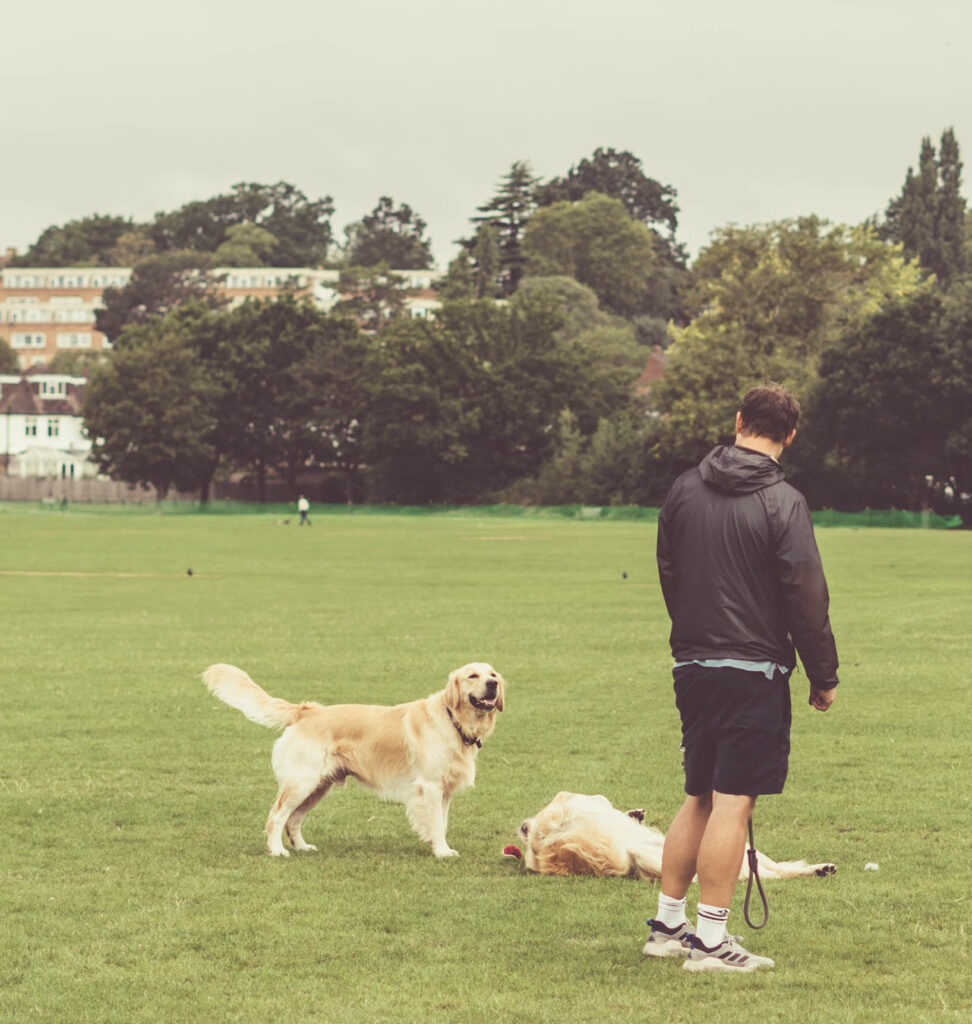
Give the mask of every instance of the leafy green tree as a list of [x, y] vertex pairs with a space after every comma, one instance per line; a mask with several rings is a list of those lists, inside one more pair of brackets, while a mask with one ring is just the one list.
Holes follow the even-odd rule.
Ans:
[[156, 254], [155, 246], [148, 234], [147, 227], [142, 224], [120, 234], [114, 245], [106, 256], [105, 261], [108, 265], [123, 267], [134, 267], [146, 259]]
[[348, 237], [348, 260], [351, 265], [365, 267], [382, 263], [396, 269], [424, 269], [432, 266], [431, 243], [425, 235], [426, 223], [406, 204], [401, 204], [396, 208], [391, 197], [383, 196], [370, 214], [345, 229]]
[[562, 202], [579, 202], [592, 192], [619, 200], [631, 218], [648, 226], [652, 234], [656, 259], [650, 287], [642, 300], [641, 312], [658, 319], [684, 321], [682, 294], [690, 283], [685, 247], [676, 241], [678, 207], [676, 203], [677, 193], [675, 187], [661, 184], [644, 173], [641, 160], [628, 151], [598, 148], [591, 158], [583, 159], [563, 177], [552, 179], [536, 189], [536, 200], [541, 209]]
[[122, 236], [137, 229], [131, 220], [118, 216], [106, 216], [97, 214], [59, 226], [48, 227], [23, 255], [13, 258], [11, 266], [47, 266], [51, 267], [119, 265], [114, 258], [115, 247]]
[[461, 249], [455, 258], [449, 264], [445, 278], [439, 286], [439, 293], [442, 299], [449, 301], [463, 300], [475, 297], [476, 283], [476, 274], [471, 263], [469, 253], [466, 249]]
[[796, 220], [743, 228], [728, 227], [719, 231], [693, 267], [696, 283], [688, 301], [697, 314], [688, 327], [676, 329], [664, 378], [652, 389], [654, 410], [665, 415], [664, 447], [675, 468], [692, 463], [712, 445], [731, 439], [732, 422], [741, 396], [749, 387], [768, 379], [780, 381], [805, 398], [815, 384], [822, 352], [853, 325], [862, 322], [899, 296], [908, 295], [920, 286], [920, 274], [914, 265], [905, 262], [899, 250], [882, 243], [871, 229], [834, 226], [813, 216]]
[[214, 407], [218, 389], [206, 367], [200, 363], [192, 336], [194, 313], [182, 309], [167, 317], [128, 327], [122, 341], [104, 364], [93, 368], [84, 400], [84, 427], [92, 439], [92, 457], [101, 470], [116, 479], [153, 486], [160, 502], [174, 486], [181, 490], [195, 489], [211, 476], [217, 455], [213, 442], [215, 427]]
[[243, 223], [227, 227], [225, 240], [216, 250], [214, 255], [217, 265], [246, 267], [266, 266], [276, 245], [277, 240], [271, 233], [252, 223]]
[[531, 218], [522, 247], [528, 274], [537, 276], [568, 275], [592, 289], [605, 309], [624, 316], [633, 316], [643, 310], [657, 262], [652, 233], [645, 225], [631, 219], [619, 201], [593, 192], [578, 202], [563, 202], [538, 210]]
[[843, 501], [859, 505], [914, 507], [919, 503], [926, 474], [972, 483], [972, 453], [967, 444], [972, 435], [972, 306], [965, 302], [950, 311], [936, 291], [926, 288], [892, 302], [874, 316], [852, 328], [824, 354], [812, 407], [816, 442], [826, 451], [829, 465], [840, 469], [844, 480]]
[[602, 339], [557, 339], [565, 319], [562, 307], [543, 294], [517, 297], [509, 306], [487, 301], [446, 303], [434, 321], [398, 320], [382, 332], [372, 375], [376, 388], [366, 428], [366, 443], [375, 496], [384, 500], [415, 502], [488, 500], [519, 477], [535, 475], [557, 448], [557, 426], [563, 409], [572, 410], [582, 431], [594, 431], [599, 420], [629, 400], [636, 370], [622, 367]]
[[253, 224], [270, 233], [276, 241], [266, 258], [268, 264], [283, 267], [318, 266], [326, 260], [331, 240], [330, 218], [334, 211], [333, 201], [328, 197], [312, 201], [291, 183], [279, 182], [273, 185], [242, 183], [235, 185], [231, 193], [217, 196], [207, 200], [190, 202], [176, 211], [157, 214], [149, 230], [156, 248], [161, 252], [188, 250], [212, 254], [226, 241], [228, 229], [234, 225]]
[[518, 480], [502, 494], [504, 500], [544, 505], [584, 504], [588, 505], [661, 504], [669, 481], [662, 475], [650, 454], [657, 431], [656, 421], [646, 418], [635, 402], [600, 420], [593, 435], [584, 435], [572, 411], [564, 410], [559, 417], [557, 451], [541, 468], [535, 477]]
[[[516, 161], [500, 182], [493, 198], [478, 208], [478, 213], [471, 219], [476, 225], [488, 224], [495, 230], [499, 252], [499, 267], [498, 282], [501, 294], [509, 295], [515, 292], [524, 271], [525, 258], [522, 251], [522, 241], [527, 222], [536, 205], [535, 194], [537, 179], [528, 161]], [[469, 244], [471, 248], [476, 245], [475, 241]]]
[[0, 373], [9, 374], [16, 374], [20, 372], [20, 367], [18, 358], [8, 342], [4, 338], [0, 338]]
[[337, 314], [353, 318], [367, 331], [377, 331], [389, 322], [402, 315], [409, 292], [402, 277], [393, 273], [386, 263], [365, 267], [353, 266], [342, 269], [339, 278], [338, 288], [341, 298], [334, 308]]
[[319, 425], [308, 419], [306, 395], [298, 387], [301, 376], [316, 347], [327, 343], [329, 319], [305, 300], [286, 294], [275, 300], [261, 301], [249, 300], [218, 318], [219, 335], [210, 359], [218, 366], [222, 388], [217, 410], [220, 453], [237, 468], [250, 472], [256, 478], [259, 501], [265, 500], [267, 475], [271, 469], [280, 472], [296, 491], [297, 476], [321, 454]]
[[312, 332], [308, 351], [302, 360], [293, 364], [289, 371], [290, 381], [288, 418], [294, 425], [294, 430], [305, 434], [308, 464], [335, 471], [343, 478], [347, 503], [354, 502], [359, 492], [364, 457], [363, 434], [372, 400], [373, 388], [370, 373], [375, 342], [351, 320], [338, 317], [321, 317], [319, 329]]
[[400, 319], [383, 331], [371, 376], [375, 387], [374, 399], [365, 430], [366, 457], [370, 467], [370, 491], [378, 500], [413, 503], [462, 499], [465, 495], [464, 469], [470, 458], [483, 413], [476, 403], [482, 369], [479, 359], [438, 323]]
[[89, 376], [95, 367], [103, 364], [111, 357], [108, 352], [90, 350], [86, 351], [58, 350], [48, 364], [50, 369], [57, 372], [75, 376]]
[[561, 202], [577, 202], [593, 191], [622, 201], [629, 216], [648, 225], [663, 227], [668, 236], [674, 237], [679, 209], [676, 203], [677, 190], [669, 185], [663, 185], [645, 174], [641, 160], [628, 151], [619, 152], [611, 148], [597, 148], [591, 158], [584, 158], [563, 177], [554, 178], [536, 189], [536, 201], [541, 208]]
[[136, 266], [128, 283], [120, 288], [107, 287], [103, 293], [103, 307], [96, 312], [96, 327], [114, 342], [122, 336], [123, 329], [129, 325], [146, 323], [154, 318], [164, 316], [180, 305], [199, 300], [211, 308], [218, 308], [225, 304], [225, 300], [211, 271], [215, 261], [211, 254], [182, 251], [161, 253], [148, 258]]
[[633, 326], [626, 320], [602, 310], [593, 291], [569, 277], [551, 277], [525, 278], [511, 302], [512, 308], [525, 312], [531, 309], [548, 310], [558, 325], [551, 335], [563, 356], [569, 359], [574, 371], [586, 380], [587, 386], [576, 391], [571, 402], [572, 415], [586, 437], [593, 432], [599, 421], [628, 406], [632, 397], [633, 385], [644, 368], [646, 358], [644, 349], [638, 344]]
[[962, 163], [953, 128], [943, 132], [938, 153], [928, 136], [922, 140], [917, 174], [909, 166], [901, 194], [893, 199], [887, 209], [881, 231], [883, 238], [902, 243], [906, 256], [917, 258], [927, 273], [934, 273], [943, 286], [962, 275], [967, 267], [965, 248], [965, 226], [966, 204], [961, 192]]
[[534, 299], [540, 299], [554, 305], [562, 316], [564, 322], [555, 335], [558, 341], [563, 342], [571, 340], [583, 332], [596, 328], [617, 325], [624, 322], [601, 309], [597, 295], [591, 288], [566, 275], [530, 276], [524, 278], [513, 301], [516, 305]]

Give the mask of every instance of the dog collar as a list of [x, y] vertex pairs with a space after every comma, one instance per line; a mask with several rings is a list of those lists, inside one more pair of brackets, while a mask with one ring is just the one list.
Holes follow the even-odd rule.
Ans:
[[474, 745], [478, 748], [482, 748], [482, 743], [480, 739], [467, 736], [459, 723], [455, 718], [450, 708], [447, 707], [446, 710], [453, 725], [460, 737], [464, 745], [469, 746]]

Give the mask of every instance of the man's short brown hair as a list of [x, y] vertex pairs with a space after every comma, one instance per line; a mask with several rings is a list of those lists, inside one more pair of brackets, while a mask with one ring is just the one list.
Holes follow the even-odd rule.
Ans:
[[745, 396], [739, 410], [742, 421], [742, 435], [765, 437], [780, 443], [786, 440], [795, 428], [800, 414], [800, 407], [796, 398], [780, 385], [770, 382], [751, 389]]

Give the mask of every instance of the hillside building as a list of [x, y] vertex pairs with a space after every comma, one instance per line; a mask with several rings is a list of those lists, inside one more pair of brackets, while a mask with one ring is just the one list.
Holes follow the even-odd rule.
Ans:
[[[124, 287], [131, 278], [132, 268], [76, 267], [72, 268], [12, 267], [0, 267], [0, 338], [6, 340], [16, 354], [22, 369], [49, 364], [58, 351], [100, 352], [111, 348], [111, 341], [95, 327], [96, 313], [103, 304], [103, 289]], [[212, 272], [219, 278], [231, 306], [239, 304], [249, 298], [272, 299], [286, 289], [310, 297], [318, 307], [327, 312], [340, 301], [338, 270], [309, 268], [221, 267]], [[392, 270], [393, 274], [404, 280], [408, 296], [404, 306], [410, 316], [433, 317], [439, 304], [433, 285], [440, 274], [434, 270]]]

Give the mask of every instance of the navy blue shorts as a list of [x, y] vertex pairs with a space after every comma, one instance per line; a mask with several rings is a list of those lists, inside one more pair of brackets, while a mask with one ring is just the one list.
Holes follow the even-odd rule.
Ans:
[[700, 796], [712, 790], [727, 794], [755, 796], [782, 792], [787, 773], [790, 744], [791, 707], [789, 675], [777, 670], [771, 680], [760, 672], [729, 667], [717, 668], [690, 664], [675, 668], [673, 673], [676, 702], [682, 721], [686, 794]]

